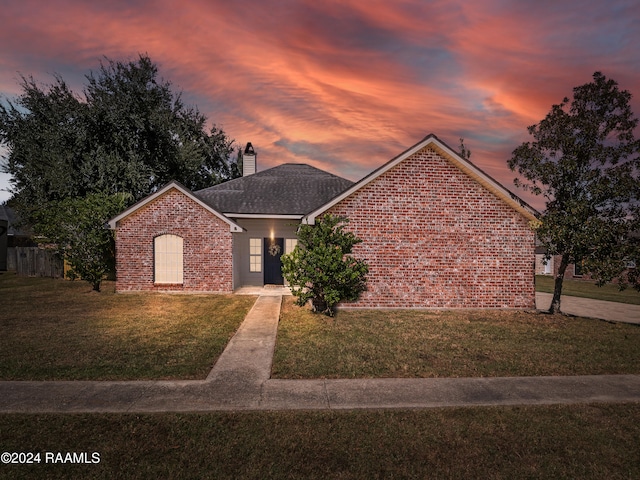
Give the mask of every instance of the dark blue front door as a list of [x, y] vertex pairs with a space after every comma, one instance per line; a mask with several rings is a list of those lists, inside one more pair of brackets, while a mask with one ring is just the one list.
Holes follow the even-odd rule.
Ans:
[[264, 267], [265, 265], [264, 280], [264, 284], [283, 285], [284, 281], [282, 274], [282, 266], [281, 259], [284, 249], [284, 238], [274, 238], [276, 239], [264, 238]]

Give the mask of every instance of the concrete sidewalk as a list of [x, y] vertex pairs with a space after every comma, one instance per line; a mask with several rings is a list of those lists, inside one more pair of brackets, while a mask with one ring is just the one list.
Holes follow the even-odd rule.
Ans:
[[223, 398], [244, 398], [242, 404], [254, 404], [255, 398], [259, 397], [262, 386], [270, 377], [281, 305], [282, 296], [260, 296], [217, 361], [207, 378], [208, 383], [215, 385], [216, 391], [224, 392]]
[[275, 343], [282, 296], [260, 296], [206, 379], [201, 381], [73, 381], [51, 382], [11, 381], [0, 382], [0, 413], [137, 412], [201, 412], [239, 410], [281, 410], [376, 409], [555, 404], [602, 402], [640, 402], [640, 375], [621, 375], [554, 377], [466, 378], [315, 380], [284, 380], [270, 379], [271, 365]]
[[[562, 312], [572, 315], [618, 322], [640, 324], [640, 305], [635, 305], [577, 297], [563, 295], [561, 298], [561, 308]], [[536, 292], [536, 308], [540, 310], [548, 310], [553, 296], [552, 294]]]
[[446, 407], [567, 404], [605, 402], [609, 403], [640, 402], [640, 375], [613, 375], [609, 376], [479, 378], [319, 380], [268, 380], [259, 385], [241, 389], [214, 381], [83, 382], [0, 382], [0, 413], [99, 413], [190, 412], [269, 410], [321, 410], [423, 408]]

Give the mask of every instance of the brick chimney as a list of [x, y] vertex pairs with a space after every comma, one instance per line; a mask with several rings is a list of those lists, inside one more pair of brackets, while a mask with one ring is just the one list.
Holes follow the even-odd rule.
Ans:
[[256, 159], [256, 153], [251, 143], [248, 142], [244, 151], [242, 159], [243, 172], [242, 173], [243, 176], [247, 176], [256, 173], [257, 168]]

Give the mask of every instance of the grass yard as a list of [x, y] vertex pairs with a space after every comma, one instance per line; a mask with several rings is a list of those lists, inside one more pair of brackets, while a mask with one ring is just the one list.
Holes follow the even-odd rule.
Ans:
[[[563, 284], [562, 295], [572, 296], [624, 303], [640, 305], [640, 292], [632, 288], [627, 288], [621, 291], [617, 285], [609, 284], [599, 287], [593, 283], [584, 281], [570, 280], [564, 279]], [[554, 287], [554, 278], [550, 276], [536, 275], [536, 290], [540, 292], [549, 293], [553, 293]]]
[[[109, 414], [57, 415], [0, 415], [0, 435], [3, 452], [41, 452], [42, 463], [30, 465], [0, 465], [0, 479], [58, 478], [109, 479], [115, 478], [290, 479], [463, 478], [502, 479], [542, 478], [619, 479], [640, 478], [640, 404], [612, 405], [591, 405], [341, 412], [279, 412], [121, 415]], [[45, 464], [45, 452], [86, 452], [99, 454], [99, 464]]]
[[[634, 325], [614, 324], [577, 318], [508, 311], [445, 312], [365, 310], [361, 311], [341, 311], [334, 320], [294, 306], [291, 297], [283, 301], [272, 374], [276, 378], [447, 377], [561, 375], [640, 373], [640, 328]], [[114, 283], [106, 282], [101, 293], [93, 292], [87, 283], [24, 277], [0, 273], [0, 305], [3, 311], [0, 321], [0, 380], [70, 380], [193, 379], [204, 378], [254, 302], [254, 297], [208, 295], [114, 294]]]
[[546, 314], [508, 311], [484, 311], [348, 310], [340, 311], [334, 319], [311, 313], [309, 309], [297, 307], [290, 296], [283, 303], [272, 373], [275, 378], [435, 377], [453, 377], [630, 374], [640, 374], [640, 327], [636, 325], [607, 323], [602, 321]]
[[[138, 479], [155, 478], [275, 479], [476, 478], [499, 479], [544, 478], [619, 479], [640, 478], [640, 404], [577, 405], [453, 408], [384, 411], [260, 412], [226, 412], [202, 414], [0, 414], [0, 451], [40, 453], [40, 464], [0, 464], [0, 479], [61, 478], [105, 479], [118, 478]], [[333, 320], [294, 306], [290, 297], [284, 301], [272, 376], [283, 378], [423, 377], [436, 376], [562, 375], [640, 372], [640, 327], [543, 314], [496, 312], [344, 311]], [[240, 296], [131, 294], [115, 296], [112, 283], [96, 294], [87, 283], [17, 277], [0, 273], [0, 380], [203, 378], [256, 299]], [[96, 464], [47, 464], [46, 452], [85, 453], [89, 460], [99, 458]]]
[[255, 297], [206, 295], [114, 294], [114, 282], [104, 282], [102, 292], [93, 292], [87, 282], [19, 277], [12, 273], [0, 273], [0, 375], [0, 380], [113, 380], [150, 379], [204, 379], [254, 302]]

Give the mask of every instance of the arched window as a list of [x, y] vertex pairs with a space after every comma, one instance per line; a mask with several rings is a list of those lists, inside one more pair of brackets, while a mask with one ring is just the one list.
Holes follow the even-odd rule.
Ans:
[[176, 235], [166, 234], [154, 238], [154, 282], [168, 284], [183, 284], [183, 238]]

